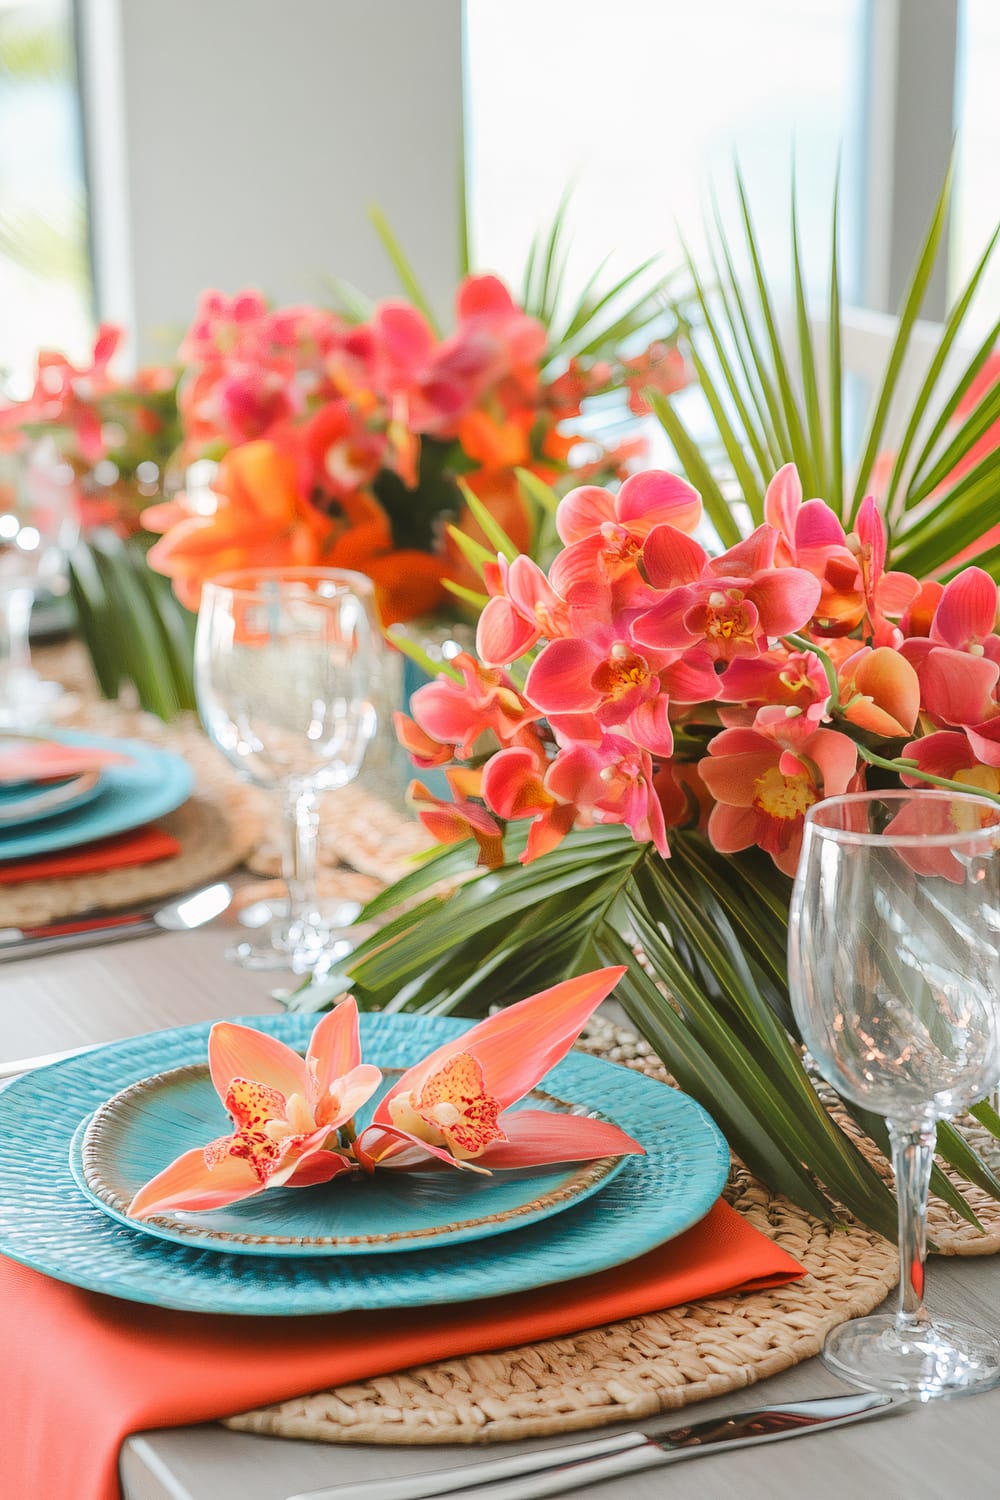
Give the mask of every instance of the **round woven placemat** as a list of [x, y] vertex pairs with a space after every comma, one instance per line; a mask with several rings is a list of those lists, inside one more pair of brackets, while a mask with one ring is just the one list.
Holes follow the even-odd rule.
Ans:
[[[899, 1280], [895, 1248], [876, 1234], [853, 1224], [842, 1228], [823, 1224], [769, 1191], [737, 1163], [724, 1196], [752, 1225], [782, 1246], [806, 1268], [807, 1276], [796, 1284], [767, 1291], [707, 1299], [568, 1336], [511, 1349], [446, 1360], [280, 1403], [227, 1419], [228, 1427], [289, 1438], [386, 1444], [477, 1443], [551, 1435], [626, 1420], [635, 1421], [752, 1384], [817, 1353], [828, 1330], [877, 1306]], [[663, 1079], [667, 1075], [646, 1044], [602, 1021], [593, 1027], [584, 1046]]]
[[119, 908], [168, 897], [217, 878], [244, 862], [261, 840], [267, 808], [260, 792], [239, 780], [216, 749], [204, 737], [192, 715], [168, 727], [152, 715], [117, 704], [95, 702], [69, 694], [58, 717], [60, 726], [78, 726], [99, 734], [140, 739], [179, 753], [193, 769], [195, 780], [192, 796], [175, 812], [155, 820], [157, 827], [173, 835], [182, 846], [178, 855], [150, 863], [78, 876], [21, 882], [0, 888], [0, 927], [32, 925], [69, 918], [94, 908]]

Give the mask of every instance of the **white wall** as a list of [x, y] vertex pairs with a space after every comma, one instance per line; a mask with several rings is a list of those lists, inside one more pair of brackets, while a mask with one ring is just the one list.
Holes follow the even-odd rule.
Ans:
[[162, 332], [185, 327], [202, 287], [258, 286], [277, 301], [321, 300], [323, 274], [337, 273], [376, 297], [396, 293], [398, 284], [366, 214], [369, 202], [383, 209], [437, 309], [447, 315], [456, 282], [462, 121], [461, 0], [79, 0], [80, 37], [99, 312], [138, 330], [141, 359], [170, 351]]

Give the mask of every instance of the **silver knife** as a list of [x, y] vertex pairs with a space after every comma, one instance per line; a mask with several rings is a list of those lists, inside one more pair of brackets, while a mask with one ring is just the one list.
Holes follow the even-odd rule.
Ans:
[[901, 1409], [910, 1403], [886, 1394], [866, 1393], [768, 1406], [681, 1426], [665, 1427], [658, 1423], [639, 1430], [431, 1472], [378, 1481], [365, 1480], [289, 1496], [288, 1500], [417, 1500], [432, 1500], [445, 1495], [479, 1495], [490, 1500], [537, 1500], [598, 1481], [715, 1452], [750, 1446], [843, 1426]]
[[129, 912], [96, 911], [60, 922], [31, 927], [0, 929], [0, 963], [67, 950], [102, 945], [167, 930], [193, 930], [223, 914], [232, 902], [232, 889], [226, 882], [219, 882], [156, 909], [145, 908]]

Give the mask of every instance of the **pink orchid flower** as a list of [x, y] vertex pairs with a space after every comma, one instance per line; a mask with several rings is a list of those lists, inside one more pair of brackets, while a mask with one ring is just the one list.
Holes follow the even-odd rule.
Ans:
[[564, 635], [569, 631], [569, 609], [543, 571], [533, 560], [522, 554], [509, 563], [502, 555], [483, 572], [490, 596], [477, 625], [476, 647], [479, 657], [487, 666], [501, 667], [519, 658], [542, 638]]
[[1000, 620], [1000, 588], [991, 576], [978, 567], [969, 567], [956, 576], [944, 587], [936, 607], [929, 632], [930, 641], [1000, 662], [1000, 635], [996, 634]]
[[455, 745], [461, 758], [469, 758], [480, 735], [491, 730], [502, 743], [509, 743], [517, 733], [542, 716], [538, 708], [517, 692], [504, 672], [483, 666], [466, 651], [453, 658], [452, 665], [462, 673], [462, 682], [443, 676], [421, 687], [412, 695], [410, 707], [413, 716], [422, 731], [433, 740]]
[[575, 1115], [529, 1109], [511, 1111], [508, 1107], [522, 1099], [569, 1050], [592, 1013], [624, 974], [624, 967], [612, 967], [576, 977], [530, 997], [491, 1016], [439, 1048], [405, 1072], [377, 1105], [371, 1125], [361, 1132], [354, 1148], [364, 1168], [422, 1169], [435, 1161], [477, 1172], [644, 1152], [639, 1144], [611, 1123]]
[[788, 719], [785, 708], [762, 709], [753, 728], [727, 729], [708, 743], [709, 755], [699, 762], [699, 773], [716, 802], [708, 820], [708, 835], [714, 847], [724, 854], [755, 846], [765, 849], [782, 872], [793, 876], [799, 859], [805, 811], [821, 798], [848, 791], [857, 773], [857, 750], [854, 742], [839, 732], [813, 728], [808, 720]]
[[819, 658], [812, 652], [795, 652], [779, 649], [754, 658], [738, 658], [729, 663], [718, 682], [719, 717], [727, 728], [751, 725], [758, 709], [766, 705], [781, 705], [786, 708], [795, 708], [818, 728], [829, 700], [829, 686]]
[[556, 847], [575, 824], [577, 809], [573, 803], [560, 800], [549, 789], [546, 783], [548, 763], [541, 747], [513, 746], [496, 753], [482, 770], [482, 792], [485, 802], [497, 815], [507, 821], [532, 817], [526, 846], [519, 857], [521, 863], [527, 864]]
[[619, 735], [607, 734], [598, 745], [571, 744], [557, 755], [546, 776], [546, 789], [561, 801], [576, 804], [580, 823], [618, 823], [629, 827], [638, 842], [652, 842], [664, 858], [669, 856], [663, 810], [655, 788], [652, 758], [648, 752]]
[[595, 486], [583, 486], [569, 492], [561, 501], [556, 512], [556, 528], [561, 540], [567, 545], [601, 533], [607, 525], [613, 534], [620, 528], [641, 543], [655, 525], [667, 523], [684, 532], [693, 532], [701, 518], [702, 507], [700, 495], [691, 485], [677, 476], [663, 471], [651, 470], [628, 477], [616, 494]]
[[[604, 728], [626, 723], [638, 708], [661, 695], [659, 669], [668, 662], [664, 654], [636, 648], [622, 622], [614, 622], [586, 636], [550, 641], [532, 664], [525, 685], [525, 696], [546, 714], [593, 714]], [[665, 746], [660, 753], [670, 754], [670, 746]]]
[[299, 1187], [325, 1182], [351, 1169], [350, 1159], [336, 1149], [337, 1133], [372, 1095], [383, 1077], [378, 1068], [361, 1062], [356, 1002], [351, 997], [322, 1018], [314, 1030], [304, 1058], [277, 1039], [247, 1027], [227, 1022], [217, 1023], [210, 1032], [208, 1051], [212, 1082], [235, 1127], [232, 1133], [182, 1155], [138, 1191], [128, 1210], [133, 1217], [144, 1219], [165, 1211], [202, 1211], [223, 1207], [280, 1186]]
[[[912, 741], [901, 752], [904, 758], [914, 761], [920, 771], [957, 782], [971, 792], [983, 792], [1000, 794], [1000, 755], [994, 765], [985, 764], [977, 756], [966, 734], [956, 730], [942, 730]], [[901, 773], [901, 779], [906, 786], [919, 787], [926, 784], [919, 776]]]
[[811, 617], [822, 593], [818, 579], [800, 567], [772, 567], [779, 536], [771, 526], [762, 526], [744, 541], [710, 562], [700, 580], [669, 589], [657, 604], [633, 623], [635, 641], [660, 650], [686, 651], [694, 646], [717, 660], [730, 661], [739, 657], [755, 657], [767, 650], [772, 640], [801, 628]]
[[478, 863], [492, 869], [501, 867], [505, 861], [503, 830], [486, 808], [466, 795], [467, 788], [459, 770], [449, 770], [445, 774], [453, 795], [450, 801], [438, 798], [418, 780], [411, 782], [407, 790], [407, 799], [416, 812], [421, 822], [439, 843], [450, 844], [474, 838], [479, 848]]

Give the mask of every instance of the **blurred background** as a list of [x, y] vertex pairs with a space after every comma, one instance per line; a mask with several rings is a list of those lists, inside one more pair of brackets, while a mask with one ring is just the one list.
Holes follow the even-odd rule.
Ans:
[[[533, 235], [572, 188], [566, 222], [572, 235], [566, 293], [577, 297], [588, 274], [608, 254], [608, 278], [659, 254], [661, 271], [679, 263], [682, 239], [697, 255], [714, 198], [725, 222], [734, 215], [733, 161], [742, 165], [772, 286], [780, 296], [787, 267], [789, 183], [796, 176], [806, 282], [819, 289], [826, 274], [834, 180], [840, 173], [842, 270], [846, 294], [857, 307], [895, 310], [954, 147], [957, 178], [947, 244], [924, 311], [939, 318], [993, 230], [1000, 206], [1000, 6], [993, 0], [729, 0], [384, 0], [96, 0], [0, 0], [0, 312], [8, 393], [30, 390], [35, 352], [47, 344], [82, 359], [102, 318], [125, 325], [132, 362], [170, 357], [204, 287], [258, 287], [275, 301], [323, 301], [325, 278], [335, 273], [375, 297], [397, 292], [398, 282], [367, 213], [373, 203], [384, 213], [438, 311], [446, 321], [458, 274], [463, 175], [474, 265], [519, 281]], [[995, 266], [978, 299], [982, 329], [1000, 300], [1000, 266]]]

